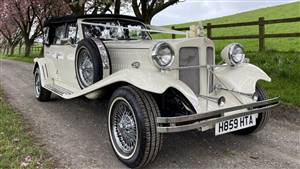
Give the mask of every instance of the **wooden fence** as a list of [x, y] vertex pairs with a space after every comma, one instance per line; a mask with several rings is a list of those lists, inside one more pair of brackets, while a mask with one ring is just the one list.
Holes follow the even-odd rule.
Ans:
[[[214, 25], [210, 23], [206, 23], [208, 24], [203, 27], [207, 30], [207, 35], [210, 39], [215, 40], [219, 40], [240, 39], [258, 39], [259, 41], [259, 51], [264, 51], [265, 49], [265, 39], [268, 38], [277, 38], [296, 37], [300, 37], [300, 32], [286, 33], [266, 34], [265, 31], [265, 25], [274, 24], [285, 23], [296, 22], [300, 22], [300, 17], [291, 18], [279, 19], [265, 20], [265, 18], [264, 17], [260, 17], [257, 21], [246, 22], [234, 23], [218, 24]], [[218, 28], [220, 28], [243, 27], [241, 26], [258, 26], [259, 33], [258, 34], [231, 36], [213, 36], [212, 34], [212, 30]], [[172, 25], [172, 29], [180, 31], [185, 31], [189, 30], [189, 27], [177, 28], [173, 26]], [[173, 34], [172, 33], [172, 38], [175, 39], [177, 35]]]

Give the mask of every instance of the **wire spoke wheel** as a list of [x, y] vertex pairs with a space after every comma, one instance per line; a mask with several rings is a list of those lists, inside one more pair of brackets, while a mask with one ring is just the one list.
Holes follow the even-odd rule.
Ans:
[[35, 93], [37, 97], [39, 97], [41, 92], [41, 80], [38, 72], [37, 74], [36, 72], [35, 77]]
[[92, 84], [93, 84], [94, 74], [94, 68], [93, 63], [91, 59], [91, 57], [87, 50], [83, 49], [80, 53], [78, 59], [79, 66], [78, 64], [78, 66], [80, 79], [81, 79], [84, 86], [88, 86]]
[[110, 125], [111, 129], [111, 133], [113, 137], [114, 144], [120, 155], [125, 158], [130, 158], [134, 153], [137, 146], [138, 132], [136, 118], [134, 113], [133, 110], [128, 102], [123, 98], [119, 98], [114, 101], [114, 103], [111, 112], [111, 121]]
[[135, 86], [121, 86], [113, 93], [109, 102], [108, 121], [108, 130], [111, 144], [113, 149], [119, 160], [131, 168], [140, 168], [144, 167], [155, 159], [162, 145], [162, 135], [157, 132], [156, 118], [161, 116], [157, 103], [151, 94], [134, 87]]
[[34, 92], [36, 99], [38, 99], [40, 101], [49, 101], [51, 96], [51, 92], [42, 87], [42, 81], [40, 71], [39, 67], [35, 68], [34, 73]]

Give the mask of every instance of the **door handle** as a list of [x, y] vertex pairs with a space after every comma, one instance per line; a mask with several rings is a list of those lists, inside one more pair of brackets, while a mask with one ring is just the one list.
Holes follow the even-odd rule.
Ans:
[[56, 53], [56, 59], [57, 59], [62, 55], [60, 53]]

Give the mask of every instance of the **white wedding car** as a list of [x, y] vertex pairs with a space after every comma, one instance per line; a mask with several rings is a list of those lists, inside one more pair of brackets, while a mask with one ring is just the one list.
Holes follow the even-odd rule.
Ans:
[[146, 25], [135, 17], [110, 15], [88, 15], [79, 17], [70, 16], [51, 18], [46, 21], [44, 31], [44, 57], [34, 59], [35, 95], [39, 101], [50, 101], [51, 92], [67, 100], [81, 96], [91, 99], [101, 99], [110, 97], [108, 109], [108, 129], [111, 145], [116, 155], [123, 163], [132, 168], [142, 167], [155, 159], [161, 147], [164, 133], [169, 133], [193, 130], [206, 131], [213, 128], [216, 135], [232, 132], [241, 135], [250, 134], [259, 130], [264, 126], [268, 118], [269, 110], [279, 104], [279, 98], [268, 99], [263, 89], [257, 85], [257, 80], [271, 81], [270, 77], [259, 68], [249, 63], [245, 56], [243, 47], [239, 44], [231, 44], [225, 47], [221, 53], [223, 64], [215, 64], [215, 50], [213, 42], [208, 38], [200, 34], [201, 26], [196, 31], [195, 36], [177, 39], [152, 40], [150, 33], [155, 32], [177, 34], [187, 34], [182, 32]]

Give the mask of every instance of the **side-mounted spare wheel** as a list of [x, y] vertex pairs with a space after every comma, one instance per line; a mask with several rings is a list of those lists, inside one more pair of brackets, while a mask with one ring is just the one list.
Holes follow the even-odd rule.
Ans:
[[41, 76], [39, 67], [36, 67], [34, 71], [34, 89], [35, 97], [40, 101], [49, 101], [51, 97], [51, 92], [46, 89], [42, 87], [41, 82]]
[[138, 168], [146, 166], [147, 164], [155, 159], [161, 147], [162, 143], [162, 134], [156, 132], [156, 117], [160, 116], [160, 112], [156, 102], [151, 94], [143, 91], [132, 86], [125, 86], [117, 89], [113, 94], [110, 100], [109, 107], [108, 123], [110, 140], [114, 151], [118, 158], [126, 165], [131, 168]]
[[79, 84], [81, 88], [85, 88], [91, 85], [107, 76], [111, 74], [111, 66], [109, 54], [104, 44], [100, 39], [91, 38], [87, 38], [82, 40], [78, 43], [78, 45], [76, 51], [75, 62], [76, 76]]

